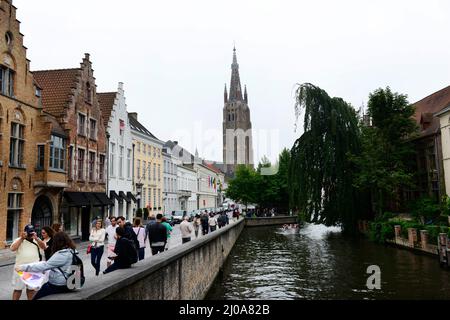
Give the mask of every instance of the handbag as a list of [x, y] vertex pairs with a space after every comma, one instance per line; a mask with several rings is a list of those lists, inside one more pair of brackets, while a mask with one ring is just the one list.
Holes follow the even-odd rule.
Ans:
[[90, 254], [91, 253], [92, 245], [90, 245], [92, 244], [88, 245], [87, 250], [87, 254]]

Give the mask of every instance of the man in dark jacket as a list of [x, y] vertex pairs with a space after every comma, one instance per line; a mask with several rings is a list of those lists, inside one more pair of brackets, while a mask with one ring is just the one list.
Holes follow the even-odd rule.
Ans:
[[151, 248], [152, 252], [152, 255], [155, 255], [159, 253], [164, 252], [167, 241], [167, 229], [161, 222], [163, 216], [162, 214], [158, 214], [156, 218], [156, 223], [151, 224], [148, 229], [148, 235]]
[[202, 233], [204, 235], [208, 234], [209, 230], [209, 217], [207, 211], [205, 210], [201, 217]]
[[136, 233], [134, 231], [131, 223], [127, 222], [126, 221], [125, 217], [122, 216], [117, 218], [117, 222], [120, 228], [123, 228], [125, 232], [124, 237], [132, 241], [133, 241], [137, 251], [139, 250], [140, 246]]
[[118, 227], [116, 230], [116, 240], [117, 238], [116, 244], [114, 252], [117, 256], [113, 257], [114, 263], [107, 268], [103, 273], [106, 274], [114, 271], [120, 269], [130, 268], [132, 264], [137, 263], [138, 259], [137, 253], [135, 249], [134, 244], [130, 239], [126, 238], [126, 232], [124, 228]]

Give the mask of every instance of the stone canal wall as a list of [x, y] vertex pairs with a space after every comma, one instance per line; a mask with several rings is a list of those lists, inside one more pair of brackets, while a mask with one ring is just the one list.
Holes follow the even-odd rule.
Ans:
[[[204, 298], [214, 281], [226, 259], [245, 226], [244, 219], [241, 220], [226, 227], [183, 245], [167, 251], [152, 258], [144, 260], [134, 265], [131, 269], [115, 271], [107, 275], [100, 276], [98, 280], [91, 280], [79, 291], [67, 294], [50, 296], [43, 299], [52, 300], [99, 300], [103, 299], [112, 300], [198, 300]], [[86, 265], [85, 269], [91, 267]]]
[[274, 217], [270, 217], [250, 218], [245, 218], [245, 226], [248, 227], [252, 227], [271, 226], [276, 225], [293, 224], [297, 223], [297, 216], [278, 216]]

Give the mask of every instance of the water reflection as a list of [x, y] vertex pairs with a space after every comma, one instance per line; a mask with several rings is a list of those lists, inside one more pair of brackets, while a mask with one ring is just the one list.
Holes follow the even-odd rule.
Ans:
[[[299, 299], [450, 299], [450, 273], [440, 268], [436, 259], [393, 248], [374, 244], [364, 239], [357, 240], [344, 238], [340, 233], [340, 228], [327, 228], [323, 226], [308, 225], [297, 232], [287, 232], [275, 227], [248, 229], [244, 231], [224, 266], [223, 275], [219, 276], [208, 295], [207, 299], [268, 299], [272, 300]], [[367, 275], [366, 270], [369, 265], [378, 265], [381, 269], [382, 290], [369, 291], [366, 286]]]

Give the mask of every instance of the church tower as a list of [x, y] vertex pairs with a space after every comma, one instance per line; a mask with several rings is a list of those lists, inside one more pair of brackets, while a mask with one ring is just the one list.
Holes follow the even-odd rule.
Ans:
[[248, 96], [246, 87], [242, 90], [239, 72], [239, 65], [237, 61], [236, 49], [234, 48], [233, 53], [233, 57], [231, 81], [229, 91], [229, 95], [225, 84], [224, 98], [223, 121], [223, 160], [226, 167], [226, 173], [228, 177], [233, 177], [237, 166], [243, 164], [253, 166], [252, 125], [250, 115], [250, 110], [248, 106]]

